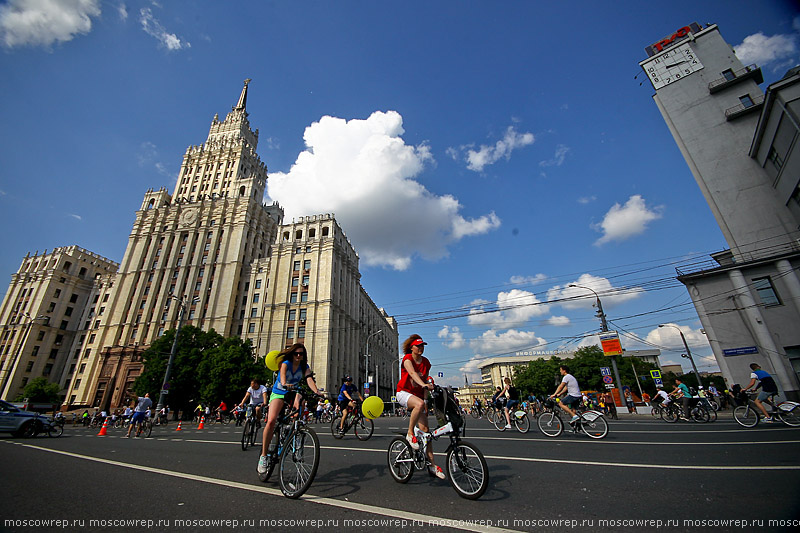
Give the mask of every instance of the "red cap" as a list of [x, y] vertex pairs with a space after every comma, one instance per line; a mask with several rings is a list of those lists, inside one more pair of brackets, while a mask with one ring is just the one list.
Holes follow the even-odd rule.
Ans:
[[421, 338], [419, 339], [414, 339], [416, 340], [412, 341], [411, 346], [423, 345], [427, 345], [426, 341], [425, 343]]

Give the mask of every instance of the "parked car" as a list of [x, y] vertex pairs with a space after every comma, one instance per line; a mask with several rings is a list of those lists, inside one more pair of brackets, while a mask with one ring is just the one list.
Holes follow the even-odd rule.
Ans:
[[30, 436], [36, 433], [37, 424], [40, 430], [46, 424], [48, 419], [35, 412], [20, 409], [8, 402], [0, 400], [0, 432], [9, 432], [18, 437], [23, 436]]

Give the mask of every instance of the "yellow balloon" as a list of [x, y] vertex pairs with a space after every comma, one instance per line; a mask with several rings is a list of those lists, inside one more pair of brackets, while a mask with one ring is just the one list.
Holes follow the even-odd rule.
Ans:
[[365, 416], [370, 419], [374, 419], [380, 417], [383, 411], [384, 403], [380, 397], [373, 395], [365, 399], [362, 405], [362, 411]]
[[278, 358], [280, 351], [278, 350], [273, 350], [268, 353], [265, 358], [265, 363], [268, 369], [272, 371], [277, 371], [281, 362], [283, 358]]

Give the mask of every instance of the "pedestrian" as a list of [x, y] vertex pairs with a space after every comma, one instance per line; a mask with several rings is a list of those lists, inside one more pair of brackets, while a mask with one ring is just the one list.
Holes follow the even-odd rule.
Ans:
[[637, 412], [636, 411], [635, 404], [633, 399], [632, 394], [628, 387], [625, 391], [625, 399], [629, 414], [633, 414]]

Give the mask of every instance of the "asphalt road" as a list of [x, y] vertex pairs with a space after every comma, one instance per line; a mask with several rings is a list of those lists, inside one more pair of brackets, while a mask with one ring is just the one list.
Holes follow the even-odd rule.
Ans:
[[[388, 473], [386, 449], [394, 433], [404, 430], [407, 421], [394, 418], [377, 419], [374, 437], [361, 443], [352, 434], [335, 441], [326, 426], [316, 426], [322, 445], [320, 470], [306, 496], [296, 501], [282, 497], [275, 474], [268, 483], [260, 483], [255, 472], [258, 450], [241, 451], [239, 427], [218, 425], [199, 430], [191, 425], [155, 429], [150, 439], [125, 439], [123, 429], [110, 430], [105, 437], [96, 436], [97, 430], [68, 427], [61, 438], [22, 439], [0, 436], [0, 530], [25, 532], [33, 528], [79, 530], [265, 531], [347, 530], [352, 531], [510, 530], [525, 531], [703, 531], [796, 531], [800, 525], [800, 430], [770, 423], [746, 431], [724, 416], [712, 424], [669, 424], [637, 416], [611, 422], [608, 438], [598, 441], [567, 433], [556, 439], [546, 438], [533, 426], [529, 433], [498, 432], [484, 420], [469, 420], [466, 438], [482, 451], [490, 468], [490, 487], [479, 501], [462, 500], [446, 481], [435, 480], [418, 471], [407, 485], [396, 484]], [[438, 453], [446, 448], [446, 439], [436, 443]]]

